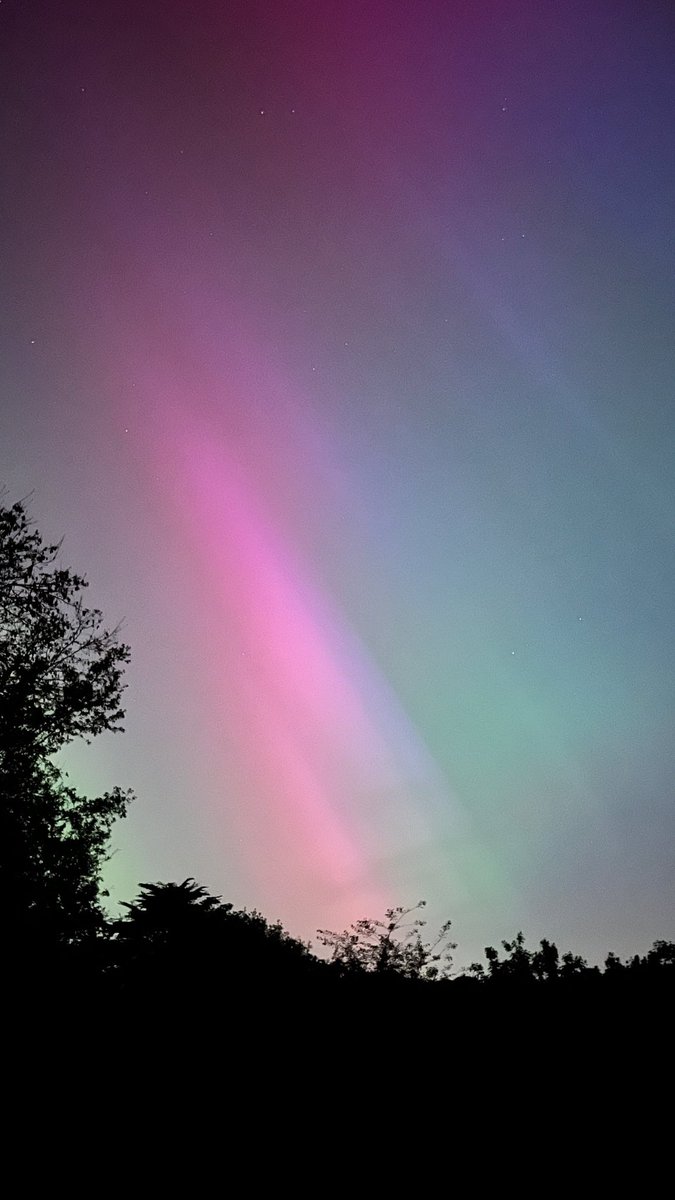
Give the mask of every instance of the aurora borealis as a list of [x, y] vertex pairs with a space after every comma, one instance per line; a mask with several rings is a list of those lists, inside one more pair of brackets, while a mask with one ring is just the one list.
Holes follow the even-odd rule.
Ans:
[[216, 0], [46, 4], [5, 0], [0, 9], [3, 163], [0, 479], [13, 499], [33, 491], [32, 512], [44, 536], [64, 539], [64, 561], [89, 576], [91, 598], [132, 645], [125, 734], [72, 750], [68, 765], [79, 787], [133, 786], [138, 794], [109, 868], [112, 897], [128, 899], [140, 880], [195, 878], [233, 903], [257, 907], [300, 937], [426, 897], [430, 922], [451, 917], [462, 962], [521, 927], [532, 940], [547, 935], [595, 959], [611, 948], [624, 954], [674, 932], [675, 621], [674, 184], [675, 16], [669, 3], [404, 0]]

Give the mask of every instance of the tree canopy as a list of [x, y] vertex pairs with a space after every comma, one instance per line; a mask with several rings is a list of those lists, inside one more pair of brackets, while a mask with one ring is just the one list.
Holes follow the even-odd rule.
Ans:
[[116, 976], [122, 986], [138, 995], [150, 992], [187, 998], [206, 990], [227, 988], [228, 993], [263, 986], [272, 979], [276, 985], [300, 981], [321, 966], [310, 952], [309, 946], [290, 936], [279, 922], [271, 923], [256, 911], [238, 911], [189, 877], [181, 883], [148, 883], [140, 885], [139, 895], [132, 901], [123, 903], [125, 915], [113, 923], [113, 956]]
[[372, 974], [427, 981], [448, 977], [452, 966], [452, 952], [456, 947], [449, 937], [451, 922], [443, 924], [434, 942], [424, 942], [421, 933], [427, 922], [417, 916], [408, 922], [407, 918], [425, 906], [425, 900], [410, 908], [396, 907], [386, 910], [385, 919], [361, 919], [341, 933], [325, 930], [318, 930], [319, 941], [331, 951], [331, 961], [344, 973]]
[[118, 641], [118, 629], [104, 629], [101, 611], [84, 607], [83, 593], [88, 585], [85, 578], [58, 564], [61, 544], [45, 544], [30, 520], [24, 502], [0, 508], [0, 754], [4, 762], [23, 755], [52, 754], [76, 737], [90, 738], [106, 730], [121, 730], [122, 671], [129, 658], [129, 647]]
[[0, 900], [16, 938], [24, 941], [29, 934], [59, 941], [76, 941], [100, 921], [101, 874], [113, 821], [124, 815], [132, 794], [116, 788], [96, 798], [84, 797], [68, 784], [66, 775], [53, 761], [54, 754], [75, 738], [90, 739], [104, 731], [121, 729], [123, 669], [129, 658], [129, 648], [118, 639], [118, 629], [105, 629], [101, 612], [84, 604], [85, 578], [60, 564], [60, 544], [46, 544], [32, 524], [24, 501], [0, 509]]

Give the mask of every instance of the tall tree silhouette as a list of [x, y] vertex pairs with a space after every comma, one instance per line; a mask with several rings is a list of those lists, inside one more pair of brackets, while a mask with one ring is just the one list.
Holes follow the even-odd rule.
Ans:
[[104, 628], [100, 611], [84, 607], [85, 578], [59, 565], [60, 544], [45, 544], [30, 520], [23, 501], [0, 509], [0, 906], [6, 921], [7, 936], [17, 947], [35, 937], [52, 942], [71, 942], [86, 935], [103, 920], [99, 900], [102, 867], [113, 820], [124, 815], [131, 793], [115, 789], [94, 799], [77, 794], [51, 756], [78, 736], [89, 739], [104, 731], [121, 729], [122, 672], [129, 655], [128, 647], [118, 641], [118, 631]]

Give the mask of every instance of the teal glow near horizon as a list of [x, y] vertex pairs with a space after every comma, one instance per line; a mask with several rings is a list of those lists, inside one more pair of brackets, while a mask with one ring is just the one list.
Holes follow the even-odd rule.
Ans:
[[15, 496], [34, 490], [33, 515], [48, 537], [65, 535], [64, 559], [91, 579], [91, 596], [132, 645], [125, 734], [67, 756], [81, 787], [134, 786], [140, 799], [119, 831], [109, 877], [114, 898], [128, 898], [139, 881], [193, 876], [234, 903], [258, 907], [302, 936], [426, 897], [430, 922], [451, 916], [462, 962], [521, 927], [597, 958], [610, 947], [626, 953], [673, 934], [674, 584], [673, 226], [675, 167], [667, 121], [674, 100], [673, 18], [659, 6], [466, 3], [198, 1], [194, 6], [112, 3], [97, 13], [78, 0], [61, 7], [4, 5], [10, 179], [0, 478]]

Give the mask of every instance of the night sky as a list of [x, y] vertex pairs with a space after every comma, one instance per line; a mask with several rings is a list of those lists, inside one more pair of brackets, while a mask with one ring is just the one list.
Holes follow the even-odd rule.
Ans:
[[89, 598], [132, 646], [125, 733], [69, 752], [72, 782], [86, 792], [131, 785], [139, 797], [117, 835], [108, 874], [113, 900], [131, 898], [139, 881], [193, 877], [224, 898], [280, 919], [298, 937], [426, 897], [430, 923], [451, 917], [461, 963], [521, 928], [532, 941], [546, 935], [596, 961], [608, 950], [631, 953], [674, 933], [675, 403], [675, 10], [670, 2], [614, 0], [127, 0], [5, 0], [0, 6], [2, 124], [0, 478], [11, 501], [32, 493], [31, 511], [45, 538], [64, 538], [63, 562], [89, 576]]

